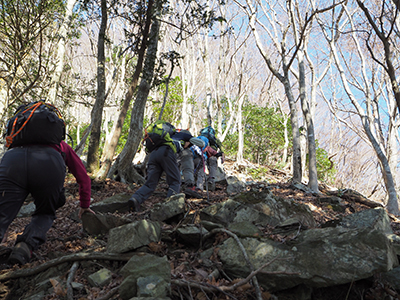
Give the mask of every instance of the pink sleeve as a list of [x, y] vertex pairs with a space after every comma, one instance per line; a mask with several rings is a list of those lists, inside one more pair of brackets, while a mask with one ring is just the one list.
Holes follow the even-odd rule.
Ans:
[[216, 150], [209, 146], [207, 146], [206, 149], [205, 149], [209, 157], [214, 156], [218, 153]]
[[87, 173], [84, 165], [79, 157], [71, 147], [66, 143], [63, 140], [60, 145], [62, 150], [65, 154], [65, 163], [69, 170], [74, 176], [76, 180], [79, 185], [80, 207], [84, 208], [88, 208], [90, 206], [91, 194], [91, 180]]

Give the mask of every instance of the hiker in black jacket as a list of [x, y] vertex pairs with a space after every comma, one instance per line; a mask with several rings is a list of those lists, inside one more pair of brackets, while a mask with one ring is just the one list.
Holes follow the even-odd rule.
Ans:
[[0, 164], [0, 241], [6, 241], [8, 227], [16, 217], [29, 193], [34, 200], [35, 210], [31, 217], [30, 221], [25, 227], [22, 233], [16, 237], [15, 245], [8, 259], [8, 263], [22, 265], [31, 261], [32, 252], [45, 242], [47, 233], [56, 218], [56, 211], [65, 204], [64, 184], [66, 173], [66, 167], [73, 174], [79, 184], [80, 208], [78, 215], [80, 218], [84, 212], [95, 213], [89, 208], [91, 199], [91, 181], [82, 162], [75, 152], [64, 140], [64, 123], [57, 113], [59, 111], [55, 107], [42, 101], [20, 106], [13, 118], [8, 122], [6, 140], [8, 149], [1, 159]]

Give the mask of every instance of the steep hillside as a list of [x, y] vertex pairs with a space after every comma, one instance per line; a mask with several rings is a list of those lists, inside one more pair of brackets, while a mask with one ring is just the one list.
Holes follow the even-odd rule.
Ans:
[[[38, 249], [32, 262], [20, 268], [15, 266], [11, 267], [5, 263], [6, 251], [0, 253], [2, 261], [0, 279], [2, 287], [2, 299], [22, 299], [32, 288], [30, 282], [33, 278], [37, 278], [47, 271], [43, 266], [50, 264], [56, 266], [60, 265], [59, 281], [52, 281], [54, 289], [52, 293], [44, 295], [42, 299], [119, 299], [117, 287], [121, 282], [121, 277], [117, 276], [104, 288], [93, 287], [88, 283], [87, 275], [100, 265], [96, 262], [81, 262], [74, 276], [73, 281], [81, 283], [84, 287], [78, 295], [75, 291], [73, 298], [68, 298], [66, 289], [60, 283], [65, 282], [75, 259], [74, 254], [85, 252], [101, 252], [107, 242], [107, 235], [99, 236], [91, 236], [82, 231], [82, 226], [76, 219], [78, 187], [73, 178], [69, 177], [66, 182], [67, 204], [58, 211], [58, 217], [48, 234], [48, 241]], [[345, 209], [339, 212], [334, 209], [331, 204], [323, 201], [323, 197], [295, 187], [288, 180], [288, 175], [278, 170], [270, 170], [265, 176], [269, 182], [248, 181], [247, 189], [255, 189], [267, 186], [277, 196], [306, 204], [312, 208], [313, 215], [318, 226], [346, 215], [380, 205], [367, 199], [355, 191], [347, 190], [336, 191], [321, 184], [321, 192], [326, 195], [340, 194]], [[204, 280], [198, 273], [208, 274], [209, 270], [202, 269], [198, 260], [198, 253], [202, 249], [190, 249], [177, 242], [167, 245], [162, 241], [148, 246], [146, 251], [159, 255], [166, 255], [171, 263], [173, 274], [182, 273], [185, 265], [184, 277], [192, 282], [200, 282]], [[375, 282], [356, 282], [332, 288], [320, 289], [316, 294], [321, 294], [317, 299], [384, 299], [385, 295], [396, 299], [400, 297], [395, 290], [383, 284], [376, 278]], [[117, 194], [131, 194], [140, 186], [134, 185], [129, 185], [109, 180], [92, 183], [92, 195], [94, 203]], [[226, 191], [226, 182], [219, 182], [215, 192], [203, 192], [203, 199], [186, 199], [194, 212], [213, 203], [225, 201], [229, 197]], [[252, 285], [246, 284], [234, 290], [229, 296], [222, 294], [211, 294], [207, 297], [197, 289], [192, 290], [197, 292], [191, 295], [192, 299], [256, 299]], [[139, 213], [124, 213], [114, 214], [134, 220], [141, 220], [154, 204], [165, 199], [167, 187], [166, 183], [162, 181], [153, 195], [143, 204], [144, 210]], [[18, 218], [11, 225], [8, 238], [4, 245], [11, 247], [17, 234], [21, 233], [30, 218]], [[233, 162], [227, 162], [225, 167], [228, 174], [239, 176], [246, 168], [239, 168], [234, 166]], [[263, 232], [275, 240], [284, 242], [286, 237], [273, 232], [273, 228], [263, 228]], [[391, 217], [392, 227], [395, 234], [400, 235], [400, 222], [397, 218]], [[180, 287], [172, 285], [173, 299], [180, 299]], [[110, 261], [108, 264], [117, 270], [122, 267], [124, 262]], [[264, 299], [275, 299], [265, 290], [263, 294]], [[59, 260], [65, 258], [66, 269], [62, 269]], [[217, 284], [229, 284], [226, 278]], [[222, 240], [227, 238], [222, 234], [218, 238]], [[282, 296], [278, 299], [292, 299], [286, 298]]]

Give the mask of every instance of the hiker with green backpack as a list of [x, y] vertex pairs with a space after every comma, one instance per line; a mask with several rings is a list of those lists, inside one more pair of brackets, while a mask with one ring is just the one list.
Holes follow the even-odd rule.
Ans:
[[149, 155], [148, 165], [147, 163], [146, 181], [143, 186], [138, 189], [131, 197], [128, 201], [128, 205], [131, 211], [139, 212], [141, 209], [141, 204], [149, 198], [155, 190], [162, 175], [165, 171], [168, 187], [167, 198], [175, 194], [180, 193], [181, 177], [176, 155], [186, 148], [190, 147], [194, 143], [198, 142], [190, 135], [183, 135], [178, 138], [175, 127], [171, 124], [162, 120], [158, 120], [146, 128], [143, 142]]
[[79, 217], [85, 212], [95, 213], [89, 208], [91, 199], [91, 181], [81, 160], [70, 146], [64, 141], [65, 135], [65, 124], [59, 112], [54, 106], [43, 101], [39, 101], [25, 105], [21, 105], [8, 123], [6, 135], [6, 145], [8, 149], [2, 158], [0, 164], [0, 242], [6, 239], [8, 227], [15, 218], [28, 195], [32, 195], [36, 207], [29, 224], [27, 224], [22, 234], [18, 235], [13, 249], [8, 259], [8, 263], [12, 265], [17, 264], [22, 265], [27, 263], [31, 260], [33, 251], [46, 241], [46, 235], [56, 217], [56, 210], [65, 204], [64, 184], [66, 173], [66, 167], [74, 175], [79, 185], [80, 206]]

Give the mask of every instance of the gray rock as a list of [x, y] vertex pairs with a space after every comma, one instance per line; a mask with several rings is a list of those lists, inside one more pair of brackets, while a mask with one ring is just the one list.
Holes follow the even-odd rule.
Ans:
[[82, 215], [82, 224], [83, 230], [89, 234], [93, 235], [106, 234], [108, 233], [110, 229], [123, 225], [128, 224], [132, 222], [131, 220], [109, 214], [105, 215], [100, 213], [93, 214], [88, 212]]
[[91, 204], [91, 209], [97, 213], [97, 212], [104, 213], [110, 213], [119, 212], [123, 213], [129, 211], [128, 201], [131, 195], [123, 194], [119, 194], [112, 196], [103, 200], [102, 201]]
[[164, 221], [176, 216], [184, 214], [186, 210], [185, 205], [185, 194], [181, 193], [180, 194], [174, 195], [170, 197], [164, 202], [158, 203], [154, 205], [152, 209], [150, 214], [150, 218], [155, 221]]
[[241, 192], [245, 189], [246, 185], [245, 182], [239, 180], [237, 177], [233, 176], [228, 176], [226, 180], [227, 180], [228, 187], [227, 185], [227, 191], [228, 195], [233, 195]]
[[88, 280], [91, 285], [94, 286], [98, 287], [102, 287], [110, 283], [112, 279], [112, 272], [109, 270], [105, 268], [104, 268], [88, 276]]
[[137, 296], [138, 289], [137, 280], [141, 277], [146, 277], [155, 276], [170, 285], [171, 270], [169, 262], [166, 256], [160, 257], [154, 255], [141, 253], [143, 254], [134, 255], [125, 265], [121, 270], [120, 274], [125, 278], [119, 287], [119, 294], [122, 300], [129, 299]]
[[144, 277], [139, 277], [137, 280], [137, 295], [140, 297], [153, 297], [158, 299], [163, 298], [169, 295], [170, 293], [170, 284], [169, 280], [168, 282], [163, 278], [157, 275], [152, 275]]
[[228, 224], [235, 222], [249, 221], [258, 224], [271, 224], [276, 225], [280, 221], [274, 217], [267, 215], [260, 211], [253, 205], [244, 203], [230, 199], [221, 203], [218, 203], [201, 210], [200, 215], [202, 220], [214, 223], [221, 224], [224, 226], [228, 226]]
[[107, 252], [117, 253], [121, 253], [131, 251], [143, 246], [147, 245], [151, 242], [157, 242], [160, 240], [161, 232], [161, 228], [160, 223], [146, 220], [142, 220], [114, 228], [109, 231], [109, 236], [107, 244]]
[[33, 201], [22, 206], [17, 216], [18, 217], [28, 217], [32, 215], [35, 212], [36, 208], [36, 207]]
[[215, 183], [216, 182], [223, 184], [226, 184], [227, 182], [226, 177], [227, 179], [227, 176], [224, 170], [220, 167], [218, 167], [217, 170], [215, 179]]
[[340, 226], [347, 228], [364, 228], [375, 229], [383, 232], [387, 234], [393, 233], [391, 226], [391, 222], [389, 217], [385, 209], [381, 207], [377, 207], [377, 208], [366, 210], [346, 216], [341, 220]]
[[242, 237], [261, 237], [262, 233], [260, 229], [256, 226], [250, 222], [244, 221], [241, 222], [233, 223], [228, 226], [228, 230], [229, 230], [236, 234], [237, 236]]
[[240, 193], [233, 198], [223, 202], [212, 205], [202, 210], [200, 216], [202, 220], [221, 224], [225, 226], [232, 223], [243, 222], [245, 221], [264, 226], [268, 225], [272, 226], [276, 226], [281, 222], [290, 218], [294, 218], [306, 227], [311, 228], [315, 227], [315, 221], [309, 208], [305, 205], [296, 203], [289, 200], [276, 197], [267, 189], [260, 192], [251, 191]]
[[136, 277], [132, 275], [133, 276], [127, 276], [119, 286], [118, 291], [119, 289], [119, 295], [121, 299], [126, 300], [136, 296], [137, 294], [137, 279]]
[[208, 233], [208, 230], [202, 227], [199, 227], [195, 225], [186, 225], [180, 227], [176, 230], [178, 242], [179, 241], [182, 243], [187, 244], [193, 246], [199, 246], [201, 243], [202, 238]]
[[[384, 226], [375, 227], [345, 228], [344, 227], [311, 229], [301, 232], [296, 239], [284, 244], [268, 240], [259, 240], [252, 238], [240, 239], [255, 269], [259, 268], [265, 264], [269, 264], [257, 275], [260, 285], [270, 291], [277, 291], [292, 288], [301, 284], [311, 287], [324, 287], [338, 285], [367, 278], [378, 272], [385, 272], [399, 265], [398, 260], [392, 244], [387, 238]], [[220, 248], [219, 255], [226, 273], [235, 278], [245, 278], [251, 271], [243, 258], [243, 253], [233, 239], [229, 237]], [[376, 219], [373, 223], [378, 224], [384, 224], [387, 215], [379, 213], [380, 219]], [[350, 224], [364, 224], [353, 219]], [[363, 214], [352, 216], [356, 218], [364, 219]], [[273, 272], [280, 272], [274, 276]], [[366, 212], [366, 216], [372, 212]]]

